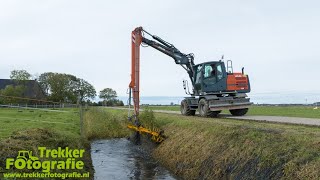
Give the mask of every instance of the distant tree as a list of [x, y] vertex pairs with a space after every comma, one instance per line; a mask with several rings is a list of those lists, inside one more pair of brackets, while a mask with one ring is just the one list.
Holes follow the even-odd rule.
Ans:
[[94, 98], [96, 95], [96, 91], [92, 85], [86, 81], [82, 79], [77, 79], [75, 90], [76, 91], [74, 92], [79, 94], [79, 99], [81, 103], [84, 100], [88, 100], [90, 97], [91, 99]]
[[109, 100], [107, 103], [108, 106], [124, 106], [124, 105], [123, 101], [116, 99], [111, 99], [113, 100]]
[[48, 96], [50, 100], [54, 101], [58, 101], [71, 103], [75, 103], [79, 100], [82, 102], [90, 98], [94, 98], [96, 96], [96, 92], [94, 88], [91, 84], [84, 80], [76, 77], [76, 76], [68, 74], [67, 74], [47, 72], [40, 75], [38, 80], [40, 85], [42, 89]]
[[109, 106], [124, 106], [124, 105], [123, 101], [116, 99], [113, 99], [109, 100], [99, 101], [98, 104], [100, 106], [104, 105]]
[[117, 98], [117, 94], [116, 91], [110, 88], [106, 88], [102, 90], [101, 90], [99, 94], [99, 97], [104, 100], [103, 101], [99, 101], [98, 104], [98, 105], [102, 105], [103, 103], [103, 105], [112, 106], [124, 106], [124, 105], [123, 101], [116, 99]]
[[[11, 85], [7, 85], [5, 88], [5, 89], [0, 90], [0, 94], [5, 96], [22, 97], [23, 97], [23, 94], [25, 90], [25, 87], [21, 85], [15, 86]], [[12, 103], [25, 102], [14, 98], [6, 97], [2, 100], [3, 102], [1, 103]]]
[[105, 100], [108, 101], [116, 98], [117, 96], [117, 95], [116, 91], [110, 88], [106, 88], [102, 90], [101, 89], [99, 96], [100, 98]]
[[15, 70], [11, 71], [11, 73], [10, 78], [16, 80], [22, 81], [26, 80], [30, 80], [31, 76], [32, 75], [25, 70]]
[[48, 82], [50, 90], [49, 99], [53, 101], [60, 101], [70, 103], [76, 103], [77, 101], [77, 97], [78, 95], [74, 93], [75, 83], [75, 82], [77, 78], [75, 76], [67, 74], [54, 73], [49, 77]]
[[124, 106], [124, 104], [122, 100], [118, 100], [118, 102], [117, 106]]
[[38, 78], [38, 80], [37, 78], [39, 84], [43, 91], [44, 93], [45, 91], [46, 95], [49, 95], [50, 87], [49, 79], [55, 74], [51, 72], [45, 72], [47, 73], [42, 73]]
[[104, 102], [103, 104], [103, 101], [100, 101], [96, 104], [99, 106], [103, 106]]

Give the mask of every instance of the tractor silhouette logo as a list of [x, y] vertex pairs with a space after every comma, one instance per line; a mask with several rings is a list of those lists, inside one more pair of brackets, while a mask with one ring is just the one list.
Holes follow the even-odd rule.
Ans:
[[26, 161], [30, 159], [30, 160], [34, 161], [38, 161], [39, 159], [38, 157], [32, 156], [32, 151], [28, 151], [22, 150], [18, 152], [17, 160], [18, 159], [24, 159]]

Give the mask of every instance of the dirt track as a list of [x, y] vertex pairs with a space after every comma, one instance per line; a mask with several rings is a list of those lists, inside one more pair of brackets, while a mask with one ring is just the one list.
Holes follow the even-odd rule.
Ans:
[[[293, 117], [273, 116], [254, 116], [250, 115], [242, 116], [232, 116], [228, 114], [219, 114], [219, 118], [238, 119], [245, 120], [260, 121], [273, 122], [277, 123], [294, 124], [309, 125], [316, 126], [320, 126], [320, 119], [310, 118]], [[153, 110], [154, 112], [172, 114], [180, 114], [180, 111], [173, 111], [157, 110]], [[126, 109], [128, 108], [109, 107], [105, 107], [107, 108], [120, 109]]]

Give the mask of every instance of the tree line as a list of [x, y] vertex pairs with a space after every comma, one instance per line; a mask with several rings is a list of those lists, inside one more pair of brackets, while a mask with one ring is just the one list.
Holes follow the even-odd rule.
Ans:
[[[104, 101], [99, 101], [98, 103], [90, 101], [96, 97], [97, 93], [93, 85], [83, 79], [70, 74], [49, 72], [46, 72], [39, 75], [35, 80], [39, 85], [42, 92], [46, 97], [46, 100], [57, 102], [75, 104], [80, 102], [83, 103], [88, 103], [92, 105], [102, 105], [115, 106], [124, 105], [122, 101], [118, 100], [116, 91], [110, 88], [106, 88], [100, 91], [99, 96]], [[4, 89], [0, 90], [0, 94], [6, 96], [24, 97], [24, 92], [27, 87], [25, 86], [27, 81], [31, 79], [31, 74], [24, 70], [12, 70], [9, 78], [15, 81], [15, 85], [7, 85]], [[18, 100], [11, 99], [12, 103]]]

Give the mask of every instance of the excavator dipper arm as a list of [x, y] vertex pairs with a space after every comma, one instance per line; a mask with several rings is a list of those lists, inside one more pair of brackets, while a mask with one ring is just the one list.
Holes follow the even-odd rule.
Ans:
[[[158, 143], [162, 142], [165, 138], [162, 131], [159, 129], [154, 128], [150, 128], [144, 127], [139, 121], [139, 117], [138, 119], [140, 104], [139, 106], [140, 100], [140, 46], [142, 42], [143, 38], [142, 33], [142, 28], [140, 27], [131, 32], [131, 55], [132, 53], [131, 60], [131, 80], [129, 86], [129, 109], [128, 116], [128, 120], [132, 122], [127, 125], [128, 128], [133, 130], [136, 132], [135, 137], [135, 142], [140, 142], [140, 134], [144, 133], [150, 135], [152, 140]], [[133, 100], [134, 111], [134, 115], [130, 116], [130, 111], [131, 99]], [[130, 96], [132, 95], [133, 97]]]

